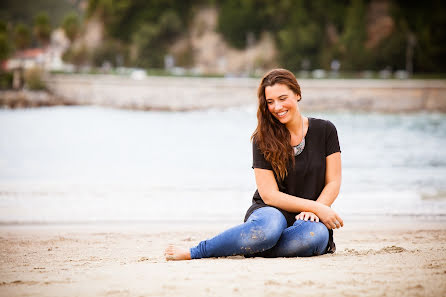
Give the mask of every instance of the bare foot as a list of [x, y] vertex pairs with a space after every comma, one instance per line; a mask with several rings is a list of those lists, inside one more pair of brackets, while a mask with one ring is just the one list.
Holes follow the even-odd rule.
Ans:
[[164, 253], [166, 260], [191, 260], [190, 250], [189, 249], [181, 248], [174, 246], [171, 244], [169, 244]]

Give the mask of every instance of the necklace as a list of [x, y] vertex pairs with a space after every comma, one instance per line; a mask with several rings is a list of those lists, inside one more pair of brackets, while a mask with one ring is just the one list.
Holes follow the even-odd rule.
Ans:
[[302, 118], [302, 139], [300, 143], [298, 145], [294, 146], [293, 145], [294, 155], [296, 156], [300, 154], [301, 154], [305, 147], [304, 127], [303, 117]]

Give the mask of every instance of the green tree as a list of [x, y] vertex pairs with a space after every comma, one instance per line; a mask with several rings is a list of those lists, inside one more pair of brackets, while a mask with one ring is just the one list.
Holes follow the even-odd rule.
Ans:
[[341, 37], [341, 50], [343, 54], [341, 67], [345, 70], [361, 70], [366, 66], [367, 60], [365, 46], [364, 47], [367, 37], [365, 22], [366, 6], [365, 8], [364, 0], [352, 0], [347, 9], [347, 14], [345, 20], [344, 30]]
[[121, 66], [125, 65], [127, 59], [128, 54], [125, 47], [118, 41], [114, 40], [106, 40], [97, 48], [93, 52], [91, 57], [91, 61], [94, 66], [100, 67], [106, 62], [111, 63], [114, 67]]
[[[162, 67], [164, 63], [164, 56], [167, 52], [168, 46], [182, 33], [187, 32], [188, 24], [192, 18], [192, 7], [206, 1], [204, 0], [182, 0], [184, 1], [173, 0], [90, 0], [87, 12], [89, 16], [99, 16], [104, 23], [106, 30], [106, 38], [117, 41], [122, 45], [122, 52], [128, 52], [124, 47], [131, 48], [133, 65], [144, 67]], [[101, 53], [110, 52], [107, 48], [96, 55], [95, 61], [100, 61]]]
[[31, 33], [29, 27], [22, 23], [20, 23], [15, 26], [14, 33], [14, 44], [16, 49], [22, 50], [30, 46], [31, 40]]
[[[415, 72], [446, 72], [446, 37], [443, 30], [446, 26], [446, 4], [444, 1], [434, 0], [422, 2], [418, 1], [409, 1], [395, 0], [396, 3], [393, 15], [396, 22], [396, 29], [404, 36], [403, 40], [404, 46], [400, 51], [401, 56], [406, 57], [406, 67], [413, 63], [413, 68]], [[413, 51], [413, 58], [410, 57], [410, 51]]]
[[337, 53], [338, 45], [329, 40], [326, 32], [329, 25], [338, 31], [342, 30], [346, 5], [349, 0], [340, 0], [336, 1], [324, 0], [313, 1], [307, 0], [279, 0], [275, 1], [261, 0], [256, 1], [250, 0], [239, 1], [231, 0], [219, 0], [218, 4], [220, 8], [218, 26], [219, 30], [227, 41], [235, 47], [243, 48], [246, 44], [246, 37], [249, 31], [258, 37], [262, 31], [269, 31], [275, 36], [279, 51], [279, 56], [282, 66], [295, 70], [301, 69], [304, 61], [313, 68], [325, 67], [329, 68], [330, 62]]
[[91, 54], [85, 46], [82, 47], [77, 49], [73, 49], [73, 47], [70, 47], [63, 55], [62, 59], [75, 65], [77, 69], [75, 70], [78, 70], [80, 66], [88, 65], [91, 60]]
[[164, 64], [164, 56], [170, 43], [182, 30], [182, 23], [178, 15], [174, 11], [170, 10], [164, 13], [159, 19], [159, 23], [145, 23], [132, 35], [132, 39], [131, 41], [136, 50], [136, 59], [135, 59], [137, 66], [144, 67], [152, 67], [161, 68]]
[[235, 0], [227, 0], [225, 1], [220, 1], [220, 5], [218, 23], [217, 27], [219, 32], [221, 32], [227, 41], [233, 46], [237, 48], [243, 48], [247, 46], [247, 39], [248, 34], [254, 34], [255, 38], [259, 36], [261, 32], [265, 29], [266, 25], [262, 16], [264, 11], [262, 4], [264, 1], [247, 0], [243, 1]]
[[77, 36], [79, 32], [80, 28], [80, 23], [78, 15], [76, 13], [72, 12], [65, 17], [62, 24], [62, 28], [63, 28], [66, 35], [71, 42], [73, 42]]
[[327, 27], [330, 27], [337, 32], [342, 29], [343, 22], [342, 15], [344, 14], [345, 6], [342, 1], [335, 2], [328, 0], [311, 1], [305, 0], [300, 0], [296, 1], [281, 1], [282, 5], [277, 7], [281, 9], [273, 14], [280, 16], [274, 28], [277, 32], [277, 41], [280, 60], [283, 66], [293, 70], [297, 70], [307, 67], [310, 69], [319, 68], [324, 68], [328, 69], [332, 59], [337, 58], [337, 52], [338, 44], [328, 38]]
[[163, 67], [163, 65], [165, 50], [161, 45], [160, 47], [161, 39], [161, 30], [159, 26], [152, 24], [144, 24], [138, 31], [134, 33], [132, 39], [132, 43], [135, 47], [136, 51], [136, 56], [134, 60], [136, 66], [149, 68], [150, 67], [154, 67], [159, 68]]
[[181, 21], [181, 30], [184, 31], [187, 27], [188, 22], [191, 20], [193, 4], [198, 4], [205, 1], [193, 0], [182, 0], [184, 1], [173, 0], [90, 0], [88, 8], [88, 16], [99, 15], [103, 21], [109, 37], [115, 38], [127, 42], [131, 40], [133, 33], [139, 30], [143, 24], [158, 24], [163, 17], [170, 11]]
[[46, 46], [49, 44], [51, 35], [51, 27], [50, 20], [47, 13], [43, 12], [41, 12], [35, 17], [34, 22], [34, 32], [36, 37], [38, 41], [41, 46]]
[[11, 51], [7, 34], [0, 32], [0, 61], [2, 61], [8, 58]]
[[308, 7], [305, 6], [305, 1], [295, 1], [292, 9], [290, 13], [290, 23], [278, 32], [278, 43], [280, 51], [280, 57], [283, 64], [288, 68], [294, 70], [301, 69], [303, 63], [310, 63], [312, 67], [317, 66], [317, 58], [319, 45], [323, 36], [321, 25], [314, 21], [310, 16]]
[[2, 21], [0, 21], [0, 61], [2, 61], [8, 58], [11, 51], [11, 48], [8, 36], [8, 32], [6, 23]]
[[7, 26], [6, 22], [5, 22], [2, 20], [0, 20], [0, 33], [7, 33]]

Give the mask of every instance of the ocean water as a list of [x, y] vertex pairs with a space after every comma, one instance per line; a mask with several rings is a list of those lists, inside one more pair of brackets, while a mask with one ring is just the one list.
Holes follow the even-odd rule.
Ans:
[[[252, 196], [256, 188], [253, 174], [250, 136], [256, 125], [256, 106], [247, 106], [232, 109], [180, 112], [127, 111], [94, 107], [59, 107], [12, 110], [0, 110], [0, 224], [21, 223], [65, 223], [178, 221], [201, 222], [221, 221], [228, 222], [240, 222], [251, 203]], [[441, 220], [446, 220], [446, 115], [427, 113], [405, 114], [353, 113], [307, 113], [303, 115], [331, 120], [337, 127], [342, 151], [343, 177], [341, 193], [332, 207], [343, 217], [352, 219], [398, 217]]]

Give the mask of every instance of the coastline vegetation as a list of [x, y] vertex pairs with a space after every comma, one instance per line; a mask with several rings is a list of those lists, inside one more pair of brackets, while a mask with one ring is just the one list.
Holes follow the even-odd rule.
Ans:
[[[331, 70], [333, 60], [339, 61], [342, 71], [352, 71], [392, 69], [405, 69], [411, 73], [441, 73], [446, 71], [446, 43], [440, 29], [446, 26], [445, 4], [440, 1], [429, 1], [423, 2], [395, 0], [387, 1], [388, 17], [382, 16], [383, 22], [387, 22], [386, 33], [378, 32], [370, 33], [370, 25], [378, 10], [372, 0], [343, 0], [334, 2], [329, 0], [311, 1], [261, 0], [257, 1], [219, 0], [208, 1], [202, 0], [174, 1], [124, 1], [90, 0], [87, 12], [88, 16], [97, 15], [103, 20], [109, 39], [125, 44], [129, 42], [134, 51], [134, 56], [122, 52], [126, 62], [136, 66], [157, 68], [163, 66], [163, 59], [168, 45], [178, 37], [187, 33], [195, 12], [201, 7], [212, 5], [218, 8], [218, 30], [233, 47], [243, 49], [249, 45], [250, 39], [258, 40], [263, 32], [270, 32], [274, 36], [279, 52], [280, 65], [295, 71], [313, 69]], [[375, 33], [374, 42], [369, 41]]]
[[[123, 67], [148, 69], [147, 75], [176, 75], [164, 70], [166, 54], [173, 43], [189, 35], [194, 18], [198, 11], [205, 7], [214, 7], [218, 10], [217, 30], [229, 45], [237, 49], [245, 49], [260, 39], [265, 31], [272, 35], [277, 48], [277, 64], [294, 72], [300, 77], [312, 77], [311, 72], [317, 68], [328, 73], [324, 78], [393, 78], [379, 75], [383, 71], [405, 70], [411, 78], [444, 78], [446, 74], [446, 40], [441, 28], [446, 27], [446, 2], [431, 0], [422, 2], [416, 1], [390, 0], [385, 1], [367, 0], [314, 1], [304, 0], [291, 1], [249, 0], [240, 1], [236, 0], [133, 0], [41, 1], [39, 5], [29, 0], [4, 1], [0, 6], [2, 19], [0, 23], [0, 60], [5, 60], [19, 50], [34, 46], [48, 45], [51, 29], [62, 27], [72, 44], [84, 33], [86, 22], [94, 18], [103, 24], [104, 31], [103, 42], [97, 47], [92, 49], [84, 46], [73, 46], [67, 50], [63, 58], [81, 70], [82, 66], [101, 67], [107, 62], [111, 68]], [[194, 66], [193, 54], [189, 50], [176, 61], [176, 66], [188, 69]], [[178, 75], [193, 76], [197, 75], [186, 71]], [[54, 2], [58, 2], [54, 9], [49, 9]], [[248, 76], [258, 77], [257, 73], [249, 73]], [[221, 74], [208, 74], [208, 76], [221, 76]], [[87, 70], [94, 73], [98, 70]], [[336, 76], [329, 75], [334, 71]]]

